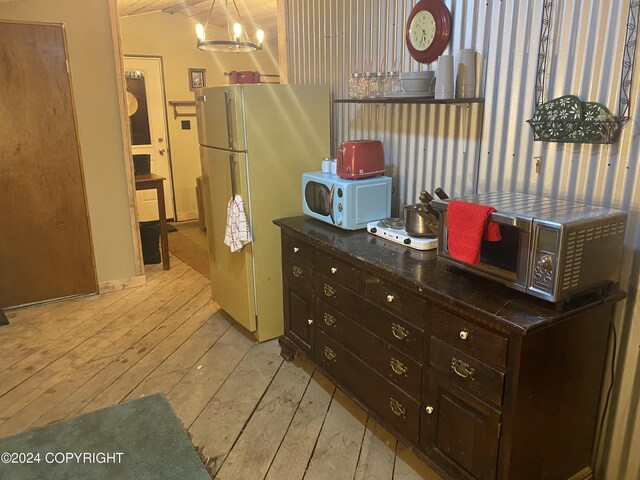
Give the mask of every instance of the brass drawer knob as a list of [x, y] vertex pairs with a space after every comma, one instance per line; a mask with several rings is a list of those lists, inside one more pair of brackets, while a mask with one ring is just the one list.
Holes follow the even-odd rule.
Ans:
[[293, 251], [294, 253], [298, 253], [299, 252], [299, 248], [297, 247], [293, 247]]
[[406, 408], [399, 402], [393, 398], [390, 398], [390, 408], [391, 410], [396, 416], [406, 418]]
[[464, 330], [460, 331], [459, 335], [462, 340], [467, 340], [469, 333], [467, 332], [469, 331]]
[[409, 336], [409, 331], [405, 328], [402, 326], [395, 323], [392, 323], [391, 327], [393, 336], [396, 338], [400, 340], [404, 339]]
[[434, 410], [432, 406], [428, 405], [425, 409], [426, 413], [430, 415], [432, 414]]
[[394, 296], [390, 294], [389, 293], [386, 297], [387, 303], [388, 301], [390, 303], [394, 301]]
[[336, 318], [331, 315], [327, 313], [324, 313], [323, 316], [324, 321], [327, 326], [334, 326], [336, 322]]
[[408, 368], [407, 366], [406, 366], [400, 361], [392, 357], [390, 361], [390, 365], [392, 369], [395, 373], [399, 375], [403, 375], [407, 376]]
[[335, 290], [332, 286], [325, 284], [324, 283], [323, 288], [324, 294], [328, 297], [333, 297], [335, 294]]
[[472, 380], [474, 380], [475, 369], [468, 364], [464, 362], [453, 357], [451, 363], [451, 367], [454, 372], [459, 376], [463, 378], [469, 378]]
[[324, 348], [324, 354], [327, 359], [331, 361], [335, 361], [336, 355], [335, 353], [330, 347], [326, 346]]
[[308, 325], [312, 325], [313, 323], [313, 319], [309, 318], [307, 321]]
[[298, 278], [302, 278], [304, 274], [303, 270], [300, 268], [296, 266], [293, 266], [292, 268], [292, 272], [295, 277]]
[[333, 274], [337, 273], [338, 269], [335, 267], [331, 267], [330, 272], [331, 270], [332, 275]]

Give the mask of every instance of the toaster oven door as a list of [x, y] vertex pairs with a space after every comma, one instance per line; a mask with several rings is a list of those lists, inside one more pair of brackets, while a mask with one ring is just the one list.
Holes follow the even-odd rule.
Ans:
[[330, 187], [323, 183], [312, 181], [311, 180], [306, 183], [304, 190], [304, 200], [307, 207], [312, 213], [321, 217], [330, 217], [332, 225], [336, 223], [335, 222], [333, 211], [333, 206], [335, 186], [333, 183]]
[[495, 221], [499, 224], [501, 235], [501, 240], [496, 242], [481, 241], [480, 260], [478, 264], [472, 265], [453, 258], [449, 252], [446, 226], [447, 222], [446, 213], [440, 215], [440, 238], [441, 242], [438, 247], [438, 255], [448, 263], [456, 265], [485, 277], [500, 281], [505, 284], [522, 291], [526, 290], [526, 283], [530, 245], [530, 225], [512, 221], [508, 219]]

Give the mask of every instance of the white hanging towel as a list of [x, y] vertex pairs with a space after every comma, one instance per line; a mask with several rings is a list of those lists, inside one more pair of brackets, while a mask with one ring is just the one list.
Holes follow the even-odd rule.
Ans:
[[230, 248], [231, 252], [236, 252], [241, 250], [244, 245], [252, 241], [248, 223], [244, 209], [244, 204], [242, 198], [237, 194], [229, 200], [227, 211], [227, 219], [224, 243]]

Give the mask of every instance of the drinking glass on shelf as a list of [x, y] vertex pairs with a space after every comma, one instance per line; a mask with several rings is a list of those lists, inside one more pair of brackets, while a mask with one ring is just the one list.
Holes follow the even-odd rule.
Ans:
[[401, 93], [403, 91], [399, 77], [399, 73], [395, 72], [389, 72], [388, 75], [388, 79], [386, 91], [385, 96]]
[[354, 99], [362, 98], [360, 93], [362, 81], [362, 74], [356, 73], [352, 73], [348, 83], [348, 97]]
[[377, 75], [374, 73], [365, 73], [363, 78], [362, 85], [361, 98], [372, 98], [376, 96], [377, 86]]
[[388, 75], [386, 72], [378, 72], [376, 75], [376, 82], [375, 97], [384, 97], [386, 94]]
[[368, 80], [365, 73], [362, 73], [359, 80], [358, 87], [358, 98], [361, 99], [366, 98], [368, 89], [367, 84]]

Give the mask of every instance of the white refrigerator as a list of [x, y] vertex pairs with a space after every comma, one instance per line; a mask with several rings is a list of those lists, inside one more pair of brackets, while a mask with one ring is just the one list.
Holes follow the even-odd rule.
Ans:
[[[330, 92], [327, 86], [287, 85], [257, 85], [203, 88], [196, 92], [196, 109], [203, 181], [204, 207], [208, 240], [212, 297], [235, 320], [254, 335], [259, 342], [281, 336], [284, 332], [281, 263], [280, 230], [271, 222], [277, 218], [302, 214], [301, 191], [301, 176], [303, 172], [319, 170], [323, 157], [330, 155]], [[228, 204], [233, 192], [241, 196], [253, 241], [234, 254], [224, 242]]]

